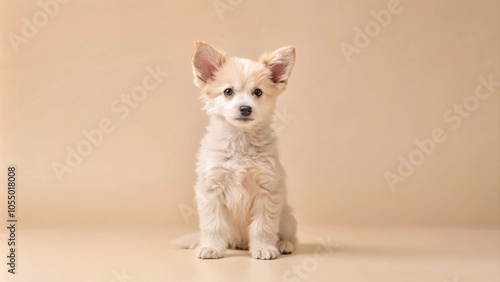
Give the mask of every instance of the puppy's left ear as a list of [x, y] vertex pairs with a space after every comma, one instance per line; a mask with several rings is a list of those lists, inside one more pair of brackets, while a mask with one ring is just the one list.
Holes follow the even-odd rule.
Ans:
[[295, 61], [295, 48], [292, 46], [286, 46], [278, 49], [271, 53], [266, 53], [262, 55], [258, 60], [265, 65], [271, 72], [271, 79], [275, 84], [282, 83], [286, 83], [290, 75], [294, 65]]
[[199, 42], [195, 42], [194, 50], [192, 56], [192, 63], [194, 79], [194, 84], [199, 87], [204, 87], [206, 83], [210, 81], [214, 76], [216, 72], [224, 63], [226, 59], [225, 54], [222, 52], [218, 51], [214, 48], [206, 43], [198, 41]]

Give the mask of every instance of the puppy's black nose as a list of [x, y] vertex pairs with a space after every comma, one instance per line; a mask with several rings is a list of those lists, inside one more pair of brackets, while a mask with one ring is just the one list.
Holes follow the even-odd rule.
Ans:
[[242, 116], [249, 116], [252, 112], [252, 108], [249, 106], [240, 106], [240, 112]]

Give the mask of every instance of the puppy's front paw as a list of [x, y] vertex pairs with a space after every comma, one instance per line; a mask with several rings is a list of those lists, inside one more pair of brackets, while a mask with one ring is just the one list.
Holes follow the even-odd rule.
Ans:
[[266, 260], [270, 260], [275, 259], [279, 256], [279, 252], [277, 248], [273, 246], [265, 246], [263, 247], [255, 248], [250, 250], [251, 254], [252, 257], [257, 259]]
[[280, 241], [278, 244], [278, 248], [280, 253], [283, 254], [291, 254], [293, 252], [294, 248], [293, 244], [291, 242], [287, 241]]
[[223, 257], [222, 252], [216, 250], [212, 248], [206, 247], [198, 247], [196, 251], [197, 253], [198, 258], [203, 259], [216, 259], [221, 258]]

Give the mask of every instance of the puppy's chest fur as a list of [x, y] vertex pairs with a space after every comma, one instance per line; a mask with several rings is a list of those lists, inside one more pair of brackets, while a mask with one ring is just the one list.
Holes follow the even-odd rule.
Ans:
[[243, 170], [250, 171], [259, 167], [268, 165], [273, 157], [271, 153], [271, 144], [263, 144], [260, 142], [255, 142], [245, 135], [240, 135], [235, 137], [227, 139], [225, 143], [227, 143], [227, 147], [224, 153], [225, 160], [223, 164], [224, 167], [233, 170]]
[[210, 131], [204, 138], [202, 149], [200, 153], [199, 168], [203, 168], [205, 181], [211, 182], [215, 182], [213, 187], [223, 194], [226, 206], [231, 212], [235, 218], [244, 218], [245, 217], [242, 213], [246, 213], [251, 209], [252, 202], [256, 195], [264, 190], [272, 188], [275, 182], [279, 180], [280, 176], [280, 168], [277, 156], [274, 137], [270, 136], [253, 136], [248, 134], [244, 134], [220, 136], [211, 136]]

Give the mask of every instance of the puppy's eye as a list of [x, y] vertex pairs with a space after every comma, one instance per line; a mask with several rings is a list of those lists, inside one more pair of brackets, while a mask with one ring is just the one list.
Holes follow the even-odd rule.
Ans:
[[233, 92], [234, 91], [230, 88], [226, 88], [224, 91], [224, 95], [227, 97], [228, 97], [232, 96]]
[[258, 97], [259, 97], [263, 94], [261, 89], [258, 89], [258, 88], [254, 90], [253, 94], [257, 96]]

